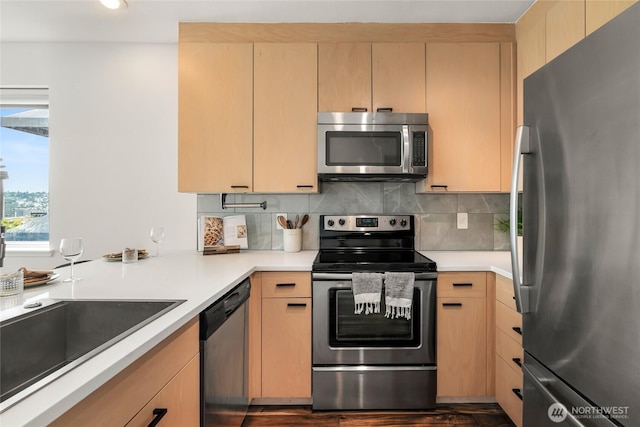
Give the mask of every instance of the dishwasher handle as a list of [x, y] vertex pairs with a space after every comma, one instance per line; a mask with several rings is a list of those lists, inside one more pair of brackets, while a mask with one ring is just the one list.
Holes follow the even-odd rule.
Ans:
[[250, 280], [247, 278], [217, 301], [200, 313], [200, 340], [207, 340], [213, 333], [223, 325], [227, 318], [233, 315], [237, 309], [247, 302], [250, 296], [250, 289], [251, 287]]

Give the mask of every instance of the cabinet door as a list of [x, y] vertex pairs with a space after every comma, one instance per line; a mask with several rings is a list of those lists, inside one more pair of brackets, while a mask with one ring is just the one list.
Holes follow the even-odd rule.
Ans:
[[585, 20], [586, 24], [586, 35], [588, 35], [628, 8], [628, 7], [637, 2], [637, 0], [610, 0], [606, 1], [598, 0], [586, 0]]
[[523, 124], [523, 79], [528, 76], [540, 68], [545, 65], [545, 16], [542, 14], [537, 17], [533, 16], [530, 18], [518, 23], [516, 27], [517, 47], [517, 125]]
[[432, 135], [429, 152], [430, 157], [429, 170], [426, 182], [426, 191], [501, 191], [501, 153], [500, 48], [499, 43], [428, 43], [427, 48], [427, 67], [426, 74], [427, 96], [427, 109]]
[[317, 192], [317, 152], [316, 148], [317, 128], [317, 45], [312, 43], [256, 43], [254, 50], [254, 192]]
[[262, 398], [311, 398], [311, 298], [263, 298], [262, 303]]
[[582, 1], [559, 1], [546, 13], [546, 44], [545, 42], [546, 60], [547, 63], [565, 51], [585, 37], [585, 3]]
[[196, 427], [200, 426], [199, 368], [200, 358], [197, 354], [131, 421], [125, 426], [130, 427], [147, 427], [158, 415], [153, 413], [155, 409], [167, 409], [159, 425], [190, 427]]
[[372, 83], [373, 111], [382, 108], [392, 108], [393, 112], [414, 113], [426, 113], [425, 98], [425, 43], [372, 43]]
[[253, 46], [248, 43], [179, 43], [178, 123], [178, 189], [184, 192], [219, 192], [252, 191], [253, 60]]
[[366, 109], [371, 112], [371, 43], [319, 43], [318, 48], [318, 112], [349, 112], [355, 109]]
[[437, 323], [438, 327], [437, 336], [437, 368], [438, 396], [486, 396], [486, 364], [487, 359], [486, 346], [486, 298], [438, 298], [437, 315]]

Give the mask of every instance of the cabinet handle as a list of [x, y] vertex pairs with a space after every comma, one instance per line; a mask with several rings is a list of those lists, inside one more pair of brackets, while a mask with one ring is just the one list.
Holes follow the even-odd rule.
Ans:
[[305, 307], [308, 305], [305, 303], [288, 303], [287, 306], [290, 307]]
[[453, 283], [453, 286], [456, 287], [472, 287], [473, 285], [473, 283]]
[[521, 389], [517, 388], [515, 388], [511, 391], [521, 400], [523, 400], [523, 398], [522, 394]]
[[313, 185], [298, 185], [295, 187], [300, 188], [313, 188]]
[[462, 303], [442, 303], [442, 306], [445, 307], [462, 307]]
[[277, 282], [276, 287], [295, 287], [296, 284], [294, 283], [278, 283]]
[[381, 107], [376, 109], [377, 112], [392, 112], [393, 110], [393, 108], [391, 107]]
[[522, 328], [520, 327], [512, 327], [513, 330], [520, 335], [522, 335]]
[[522, 367], [522, 363], [520, 358], [512, 358], [512, 360], [517, 366]]
[[441, 188], [445, 190], [445, 192], [448, 188], [448, 185], [438, 184], [432, 184], [431, 187], [432, 189]]
[[155, 427], [167, 413], [169, 411], [165, 408], [157, 408], [153, 410], [154, 419], [153, 417], [152, 421], [148, 424], [148, 427]]
[[234, 189], [247, 189], [250, 187], [246, 185], [231, 185], [231, 188]]
[[368, 110], [368, 108], [366, 107], [352, 107], [351, 111], [354, 112], [367, 112]]

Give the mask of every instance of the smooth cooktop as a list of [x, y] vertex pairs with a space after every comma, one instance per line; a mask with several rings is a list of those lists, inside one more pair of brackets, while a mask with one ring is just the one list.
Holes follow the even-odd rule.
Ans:
[[319, 251], [315, 259], [312, 267], [313, 271], [349, 272], [360, 271], [378, 271], [380, 272], [389, 271], [437, 272], [437, 266], [435, 262], [414, 250], [387, 250], [383, 249], [367, 250], [344, 250], [324, 249]]

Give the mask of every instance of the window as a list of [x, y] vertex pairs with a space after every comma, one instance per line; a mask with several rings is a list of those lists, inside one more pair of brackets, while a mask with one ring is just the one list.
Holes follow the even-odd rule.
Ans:
[[12, 244], [35, 242], [49, 242], [49, 121], [48, 90], [43, 88], [0, 88], [0, 159], [0, 190], [3, 196], [0, 200], [2, 212], [2, 223], [5, 227], [5, 240], [10, 248]]

